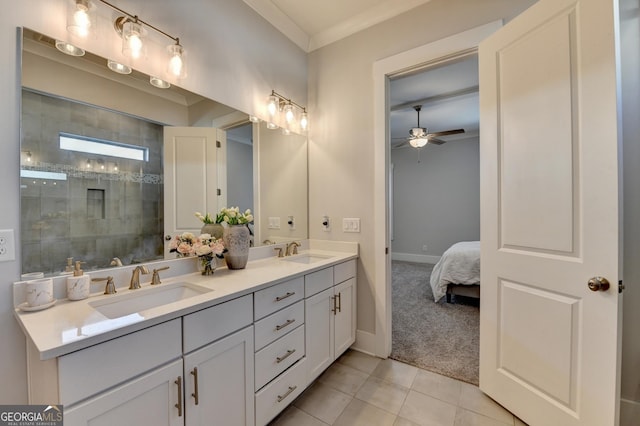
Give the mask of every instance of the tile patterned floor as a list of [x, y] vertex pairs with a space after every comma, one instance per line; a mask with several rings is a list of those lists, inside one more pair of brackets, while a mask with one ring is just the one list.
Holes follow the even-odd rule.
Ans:
[[355, 351], [348, 350], [278, 417], [271, 422], [270, 426], [420, 426], [527, 426], [521, 421], [481, 392], [478, 387], [389, 359], [383, 360]]

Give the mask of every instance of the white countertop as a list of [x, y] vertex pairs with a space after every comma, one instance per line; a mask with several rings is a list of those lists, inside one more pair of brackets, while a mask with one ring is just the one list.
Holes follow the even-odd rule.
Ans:
[[330, 244], [325, 245], [319, 244], [317, 248], [301, 251], [299, 257], [310, 253], [329, 257], [309, 264], [292, 262], [291, 257], [279, 258], [272, 256], [262, 259], [249, 261], [245, 269], [239, 270], [229, 270], [225, 267], [216, 269], [214, 275], [204, 276], [197, 272], [164, 279], [159, 286], [150, 286], [150, 276], [145, 274], [141, 289], [118, 288], [118, 295], [134, 292], [138, 294], [153, 290], [157, 287], [174, 282], [188, 282], [214, 290], [199, 295], [119, 318], [109, 319], [92, 307], [90, 303], [115, 296], [98, 293], [80, 301], [58, 300], [54, 307], [35, 312], [24, 312], [19, 309], [15, 309], [15, 315], [24, 332], [32, 341], [40, 353], [40, 358], [44, 360], [60, 356], [75, 351], [175, 318], [212, 306], [284, 281], [358, 257], [357, 243], [354, 250], [342, 251], [333, 251]]

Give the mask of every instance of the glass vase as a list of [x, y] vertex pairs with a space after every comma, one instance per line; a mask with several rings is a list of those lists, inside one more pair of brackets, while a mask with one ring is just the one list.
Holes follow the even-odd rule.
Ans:
[[227, 250], [225, 257], [228, 269], [245, 269], [248, 260], [250, 243], [250, 233], [248, 227], [244, 225], [230, 225], [224, 229], [223, 238], [224, 245]]

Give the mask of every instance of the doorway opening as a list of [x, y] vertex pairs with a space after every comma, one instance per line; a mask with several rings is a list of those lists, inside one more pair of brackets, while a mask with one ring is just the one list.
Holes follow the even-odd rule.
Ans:
[[476, 50], [472, 49], [389, 76], [390, 183], [389, 188], [389, 223], [391, 244], [392, 328], [391, 358], [477, 385], [479, 373], [479, 242], [480, 235], [478, 63]]

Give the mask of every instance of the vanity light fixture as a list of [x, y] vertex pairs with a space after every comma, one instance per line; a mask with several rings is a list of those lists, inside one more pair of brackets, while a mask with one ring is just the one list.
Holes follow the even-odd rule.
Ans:
[[109, 59], [107, 63], [108, 68], [113, 71], [120, 74], [131, 74], [132, 70], [132, 68], [124, 64], [117, 62], [113, 60]]
[[27, 151], [26, 156], [26, 160], [27, 162], [31, 162], [32, 160], [32, 155], [30, 151]]
[[285, 116], [285, 122], [289, 125], [294, 123], [295, 119], [295, 111], [294, 107], [299, 109], [300, 111], [299, 125], [301, 130], [306, 130], [308, 126], [308, 115], [305, 107], [278, 93], [274, 89], [268, 99], [267, 108], [269, 115], [274, 119], [278, 112], [283, 112]]
[[257, 116], [253, 115], [249, 115], [249, 121], [253, 123], [257, 123], [261, 121], [260, 120]]
[[84, 38], [88, 36], [95, 20], [95, 5], [89, 0], [67, 0], [68, 4], [67, 13], [67, 30], [72, 34], [79, 37]]
[[278, 125], [272, 122], [268, 122], [267, 124], [267, 128], [273, 130], [278, 128]]
[[[167, 63], [167, 76], [176, 79], [184, 79], [187, 75], [187, 69], [185, 60], [186, 52], [178, 37], [175, 37], [132, 14], [104, 0], [68, 0], [67, 28], [70, 33], [85, 38], [95, 26], [95, 17], [97, 4], [102, 4], [117, 12], [121, 15], [116, 18], [113, 24], [115, 30], [122, 39], [122, 54], [131, 60], [146, 57], [146, 47], [145, 38], [148, 34], [149, 29], [154, 31], [172, 40], [167, 47], [168, 56]], [[116, 69], [109, 67], [114, 71], [122, 73], [121, 68]]]
[[171, 85], [170, 83], [166, 81], [154, 76], [150, 76], [150, 84], [154, 86], [155, 87], [162, 89], [166, 89], [170, 87]]
[[74, 45], [60, 40], [56, 40], [55, 45], [56, 49], [68, 55], [73, 56], [79, 57], [85, 55], [85, 50]]
[[86, 166], [87, 170], [88, 169], [92, 168], [91, 160], [89, 159], [87, 159]]
[[289, 136], [291, 133], [291, 131], [287, 128], [283, 128], [282, 130], [282, 134], [285, 136]]

